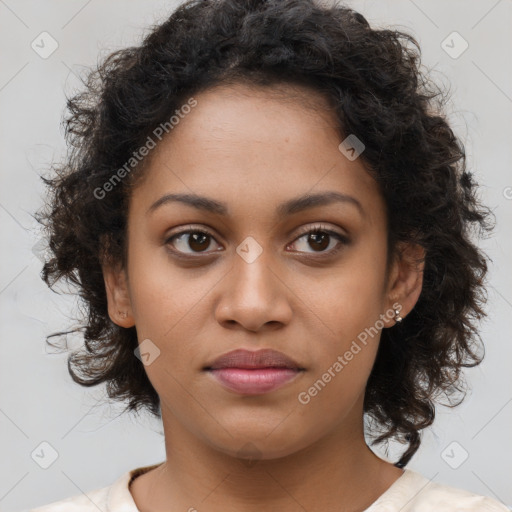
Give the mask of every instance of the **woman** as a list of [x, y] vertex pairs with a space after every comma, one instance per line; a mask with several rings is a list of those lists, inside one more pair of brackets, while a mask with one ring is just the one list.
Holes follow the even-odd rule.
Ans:
[[[75, 381], [88, 386], [106, 382], [110, 398], [128, 401], [127, 410], [145, 408], [164, 422], [166, 461], [130, 471], [108, 487], [35, 509], [39, 512], [102, 510], [315, 511], [504, 511], [508, 508], [493, 499], [430, 481], [405, 467], [420, 445], [420, 432], [434, 421], [434, 397], [459, 390], [461, 368], [479, 364], [477, 320], [484, 315], [486, 256], [469, 240], [469, 227], [491, 230], [490, 211], [477, 201], [471, 173], [466, 170], [463, 148], [442, 115], [441, 91], [419, 72], [419, 47], [413, 37], [395, 30], [373, 30], [363, 16], [346, 7], [322, 5], [311, 0], [193, 0], [185, 3], [148, 35], [141, 46], [116, 51], [92, 74], [85, 91], [68, 101], [67, 135], [74, 150], [56, 178], [46, 180], [52, 194], [39, 220], [47, 226], [53, 258], [44, 265], [43, 278], [50, 286], [63, 277], [76, 284], [89, 310], [84, 330], [87, 352], [70, 356], [70, 371]], [[365, 441], [365, 434], [380, 442], [395, 439], [407, 445], [396, 463], [376, 456]]]

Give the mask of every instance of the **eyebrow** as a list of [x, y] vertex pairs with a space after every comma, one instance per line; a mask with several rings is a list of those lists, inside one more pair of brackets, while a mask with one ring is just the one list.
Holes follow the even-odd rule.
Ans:
[[[297, 213], [314, 207], [332, 204], [336, 202], [340, 202], [353, 205], [358, 209], [360, 214], [364, 217], [365, 212], [360, 202], [354, 197], [334, 191], [329, 191], [325, 192], [312, 194], [306, 194], [289, 200], [283, 203], [276, 208], [276, 216], [285, 216]], [[150, 214], [163, 205], [178, 202], [185, 204], [206, 212], [223, 216], [229, 215], [229, 211], [227, 205], [216, 200], [207, 197], [194, 194], [166, 194], [153, 203], [147, 210], [146, 215]]]

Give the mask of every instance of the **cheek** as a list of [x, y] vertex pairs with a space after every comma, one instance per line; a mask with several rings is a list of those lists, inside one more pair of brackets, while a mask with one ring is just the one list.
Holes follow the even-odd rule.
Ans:
[[383, 325], [381, 315], [385, 313], [383, 307], [385, 268], [385, 253], [378, 237], [369, 237], [367, 243], [361, 243], [324, 279], [316, 284], [310, 283], [307, 304], [313, 315], [309, 315], [312, 323], [308, 328], [314, 333], [313, 324], [317, 326], [315, 348], [314, 366], [311, 381], [321, 380], [317, 387], [324, 396], [333, 393], [333, 399], [339, 392], [349, 400], [353, 393], [359, 394], [364, 388], [375, 358]]
[[[342, 293], [332, 291], [331, 301], [324, 295], [323, 323], [329, 328], [321, 327], [326, 334], [315, 338], [314, 363], [304, 380], [297, 398], [308, 414], [314, 417], [322, 417], [321, 425], [328, 426], [331, 422], [342, 421], [353, 408], [357, 401], [361, 399], [378, 350], [382, 326], [379, 321], [380, 310], [371, 292], [363, 292], [359, 279], [354, 287], [349, 286], [353, 278], [343, 282], [345, 286]], [[322, 311], [318, 310], [318, 315], [322, 316]]]
[[206, 339], [203, 331], [207, 328], [204, 316], [204, 309], [201, 305], [207, 291], [214, 283], [209, 285], [204, 282], [204, 277], [196, 276], [195, 280], [191, 278], [187, 270], [180, 269], [173, 265], [161, 249], [137, 250], [137, 245], [133, 243], [134, 249], [129, 256], [130, 293], [139, 344], [149, 339], [151, 343], [145, 342], [157, 356], [151, 364], [145, 366], [146, 373], [159, 394], [164, 390], [172, 396], [179, 396], [180, 383], [190, 378], [190, 374], [205, 362], [198, 359], [204, 351], [197, 340]]
[[310, 374], [303, 384], [297, 396], [298, 403], [307, 408], [310, 413], [314, 413], [317, 407], [327, 411], [331, 409], [333, 417], [338, 417], [344, 412], [348, 412], [365, 390], [367, 380], [370, 373], [378, 344], [378, 339], [373, 344], [364, 346], [363, 344], [352, 345], [346, 350], [340, 351], [333, 356], [325, 366]]
[[131, 241], [129, 259], [130, 292], [132, 308], [134, 313], [138, 332], [148, 337], [152, 336], [158, 339], [163, 339], [172, 332], [188, 322], [194, 315], [194, 306], [200, 302], [207, 288], [203, 277], [198, 275], [192, 277], [193, 271], [186, 269], [181, 269], [172, 263], [164, 247], [149, 243], [147, 239], [134, 237]]
[[301, 290], [302, 296], [307, 298], [309, 308], [321, 322], [319, 322], [323, 332], [331, 342], [328, 346], [340, 349], [361, 333], [375, 325], [383, 311], [385, 292], [385, 255], [382, 248], [377, 243], [369, 244], [360, 243], [356, 249], [347, 254], [344, 259], [319, 281], [313, 280]]

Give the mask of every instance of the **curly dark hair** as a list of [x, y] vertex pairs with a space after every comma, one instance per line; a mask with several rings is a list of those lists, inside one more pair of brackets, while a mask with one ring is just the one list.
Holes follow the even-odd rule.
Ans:
[[372, 444], [394, 439], [408, 445], [396, 465], [403, 468], [421, 445], [421, 430], [434, 423], [435, 403], [441, 395], [454, 407], [453, 395], [466, 394], [462, 368], [474, 366], [483, 360], [483, 347], [476, 324], [485, 314], [487, 257], [470, 239], [493, 229], [492, 212], [478, 200], [473, 174], [466, 169], [464, 146], [454, 134], [443, 113], [448, 94], [422, 71], [420, 46], [413, 36], [395, 29], [373, 29], [362, 15], [343, 5], [321, 3], [314, 0], [190, 0], [180, 5], [166, 21], [152, 28], [140, 45], [113, 51], [88, 73], [84, 89], [66, 100], [70, 115], [65, 120], [65, 135], [71, 150], [63, 164], [53, 165], [56, 175], [43, 179], [49, 190], [45, 206], [36, 216], [47, 234], [51, 253], [40, 275], [51, 289], [61, 277], [76, 286], [87, 310], [85, 325], [46, 338], [83, 330], [86, 350], [68, 355], [68, 370], [74, 381], [86, 387], [106, 383], [109, 398], [129, 401], [125, 411], [146, 408], [160, 419], [160, 398], [148, 379], [142, 363], [133, 353], [137, 346], [136, 328], [119, 328], [109, 317], [101, 264], [111, 262], [125, 266], [126, 254], [127, 206], [130, 192], [144, 173], [148, 159], [142, 159], [129, 174], [99, 200], [98, 191], [182, 104], [185, 98], [218, 85], [243, 83], [258, 87], [286, 84], [312, 88], [328, 100], [339, 123], [341, 135], [355, 134], [366, 145], [361, 161], [376, 180], [387, 205], [388, 263], [402, 242], [416, 243], [425, 249], [423, 288], [414, 308], [402, 323], [383, 330], [377, 356], [365, 390], [364, 411], [380, 433]]

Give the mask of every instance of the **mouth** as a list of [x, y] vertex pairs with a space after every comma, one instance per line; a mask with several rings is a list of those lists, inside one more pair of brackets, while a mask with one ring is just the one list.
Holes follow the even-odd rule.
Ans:
[[248, 369], [246, 370], [257, 369], [265, 369], [272, 368], [283, 369], [306, 370], [290, 357], [280, 352], [270, 349], [262, 349], [257, 351], [253, 351], [242, 349], [238, 349], [222, 355], [202, 368], [209, 371], [229, 368]]
[[239, 349], [223, 355], [202, 368], [211, 375], [215, 381], [233, 393], [248, 395], [257, 395], [277, 390], [303, 373], [307, 370], [289, 357], [275, 350], [265, 349], [254, 351]]
[[215, 380], [229, 390], [238, 394], [249, 395], [257, 395], [267, 393], [276, 390], [280, 388], [304, 372], [304, 370], [285, 368], [262, 368], [252, 369], [230, 368], [224, 368], [220, 369], [208, 370]]

